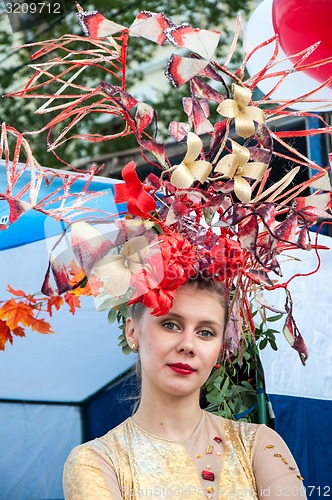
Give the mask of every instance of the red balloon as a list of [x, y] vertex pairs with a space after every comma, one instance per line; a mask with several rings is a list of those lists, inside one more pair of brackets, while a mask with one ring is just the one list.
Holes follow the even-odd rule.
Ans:
[[[303, 63], [304, 64], [332, 57], [332, 29], [331, 22], [332, 0], [273, 0], [272, 11], [272, 18], [275, 32], [279, 35], [280, 45], [287, 56], [291, 56], [314, 44], [319, 41], [322, 42], [314, 51]], [[332, 63], [328, 63], [315, 68], [305, 70], [306, 73], [319, 82], [323, 82], [332, 76]], [[300, 58], [292, 58], [293, 62], [297, 62]], [[329, 85], [332, 89], [332, 81]]]

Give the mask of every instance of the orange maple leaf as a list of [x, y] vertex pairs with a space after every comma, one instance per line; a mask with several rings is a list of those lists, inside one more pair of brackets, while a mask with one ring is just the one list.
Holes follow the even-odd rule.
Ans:
[[77, 308], [80, 308], [80, 304], [81, 305], [79, 297], [70, 292], [66, 292], [64, 296], [64, 298], [66, 302], [69, 306], [70, 312], [74, 315], [76, 311]]
[[13, 288], [8, 284], [7, 285], [7, 290], [12, 294], [16, 296], [25, 297], [25, 292], [21, 290], [17, 290]]
[[57, 296], [53, 296], [48, 299], [47, 300], [47, 312], [48, 312], [51, 317], [52, 315], [52, 307], [55, 307], [56, 310], [59, 310], [61, 306], [64, 302], [64, 300], [62, 296], [56, 295]]
[[33, 330], [38, 332], [42, 334], [51, 334], [55, 333], [51, 330], [51, 325], [43, 319], [41, 319], [33, 318], [30, 325], [32, 329]]
[[17, 336], [24, 337], [25, 337], [25, 332], [23, 328], [22, 327], [18, 327], [16, 328], [11, 332]]
[[23, 302], [18, 302], [14, 299], [11, 299], [5, 303], [0, 309], [0, 319], [6, 319], [6, 322], [10, 330], [13, 330], [18, 327], [18, 324], [21, 323], [25, 326], [30, 326], [31, 322], [34, 318], [33, 314], [34, 308], [32, 305], [27, 304]]
[[13, 341], [13, 337], [12, 336], [9, 328], [5, 321], [1, 320], [0, 321], [0, 350], [4, 350], [6, 342], [9, 341], [12, 345]]
[[99, 294], [104, 283], [98, 278], [93, 274], [92, 274], [83, 286], [76, 287], [75, 289], [70, 292], [74, 294], [77, 296], [91, 296], [91, 295], [95, 296]]
[[86, 278], [86, 274], [84, 270], [73, 261], [67, 267], [67, 269], [71, 276], [70, 281], [70, 283], [74, 286], [79, 283]]

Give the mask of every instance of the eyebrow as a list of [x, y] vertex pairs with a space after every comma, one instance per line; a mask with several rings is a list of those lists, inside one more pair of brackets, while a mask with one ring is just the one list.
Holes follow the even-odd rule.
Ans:
[[[198, 322], [198, 325], [203, 325], [201, 324], [207, 325], [205, 324], [213, 325], [217, 326], [223, 329], [224, 328], [219, 322], [206, 319], [208, 320], [203, 320]], [[172, 317], [183, 320], [184, 319], [186, 319], [183, 316], [177, 313], [174, 312], [170, 312], [165, 316]]]

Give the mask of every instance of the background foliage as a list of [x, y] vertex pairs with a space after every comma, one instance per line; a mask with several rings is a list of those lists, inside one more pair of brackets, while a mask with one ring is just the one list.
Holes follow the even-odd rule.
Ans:
[[[201, 28], [218, 29], [222, 31], [219, 56], [228, 43], [230, 34], [235, 26], [233, 21], [240, 10], [244, 14], [249, 12], [250, 0], [224, 0], [215, 2], [210, 0], [188, 0], [184, 2], [173, 0], [162, 2], [155, 0], [121, 1], [115, 0], [87, 2], [83, 0], [79, 3], [86, 10], [98, 10], [108, 18], [129, 27], [137, 14], [142, 10], [157, 12], [162, 11], [175, 22], [186, 22]], [[30, 55], [34, 48], [13, 49], [14, 44], [58, 38], [66, 33], [83, 34], [76, 18], [76, 8], [72, 0], [62, 0], [62, 15], [43, 13], [38, 16], [39, 25], [20, 31], [14, 35], [8, 30], [9, 22], [6, 14], [2, 14], [0, 25], [0, 89], [1, 95], [22, 88], [22, 83], [32, 76], [32, 70], [28, 67]], [[49, 116], [32, 114], [40, 104], [37, 100], [22, 101], [21, 99], [6, 98], [1, 101], [1, 121], [14, 126], [20, 131], [38, 130], [46, 123]], [[137, 146], [134, 137], [127, 137], [121, 141], [101, 143], [71, 142], [69, 147], [66, 143], [57, 153], [71, 164], [82, 158], [86, 159], [99, 155]], [[183, 111], [179, 105], [180, 94], [169, 84], [169, 91], [158, 93], [157, 100], [154, 105], [165, 130], [171, 120], [181, 120]], [[131, 46], [128, 63], [129, 68], [151, 58], [151, 52], [157, 48], [155, 44], [133, 38], [130, 41]], [[62, 167], [52, 153], [46, 151], [45, 138], [39, 135], [29, 137], [33, 152], [40, 164], [50, 167]], [[77, 132], [85, 131], [113, 132], [118, 125], [116, 121], [98, 120], [92, 112], [79, 126]], [[129, 80], [131, 85], [144, 76], [142, 73], [135, 71], [135, 75]], [[93, 78], [98, 86], [98, 74], [93, 74]]]

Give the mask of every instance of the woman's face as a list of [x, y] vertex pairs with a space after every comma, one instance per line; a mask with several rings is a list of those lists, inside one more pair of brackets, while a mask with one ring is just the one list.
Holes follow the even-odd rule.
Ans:
[[222, 346], [225, 317], [225, 310], [217, 296], [204, 290], [200, 290], [190, 286], [184, 285], [178, 289], [171, 309], [167, 315], [158, 317], [151, 315], [147, 308], [139, 320], [135, 320], [130, 317], [127, 321], [127, 339], [130, 346], [135, 342], [139, 350], [142, 372], [142, 383], [143, 397], [146, 390], [164, 392], [170, 395], [183, 396], [193, 393], [199, 393], [200, 388], [207, 379], [213, 366], [218, 358]]

